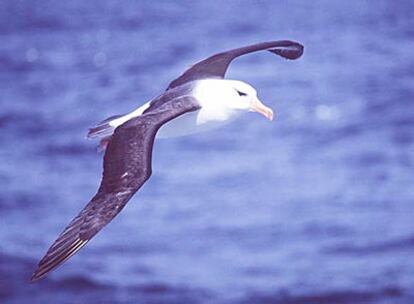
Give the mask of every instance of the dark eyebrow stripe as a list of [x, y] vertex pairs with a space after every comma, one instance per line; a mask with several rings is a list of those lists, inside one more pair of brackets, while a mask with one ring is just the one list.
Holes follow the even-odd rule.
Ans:
[[247, 94], [236, 89], [235, 88], [236, 92], [240, 95], [238, 96], [247, 96]]

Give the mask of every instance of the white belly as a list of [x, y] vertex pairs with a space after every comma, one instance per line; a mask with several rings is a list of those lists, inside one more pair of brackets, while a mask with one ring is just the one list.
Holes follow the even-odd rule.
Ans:
[[182, 136], [196, 133], [209, 130], [214, 128], [219, 127], [228, 123], [239, 115], [232, 115], [231, 119], [215, 120], [207, 120], [203, 118], [203, 113], [199, 111], [184, 114], [170, 121], [161, 127], [157, 134], [157, 138], [166, 138]]
[[[240, 112], [229, 111], [220, 113], [221, 115], [216, 114], [203, 108], [197, 111], [186, 113], [170, 121], [161, 127], [157, 134], [157, 138], [166, 138], [182, 136], [209, 130], [226, 124], [241, 114]], [[126, 115], [112, 120], [109, 124], [114, 129], [129, 120], [142, 114], [149, 106], [149, 102], [134, 111]]]
[[[170, 121], [161, 127], [157, 134], [157, 138], [162, 138], [175, 137], [204, 131], [227, 124], [234, 119], [247, 110], [242, 107], [238, 106], [238, 100], [239, 96], [231, 85], [232, 81], [219, 79], [208, 79], [206, 80], [200, 80], [192, 92], [192, 96], [196, 98], [201, 106], [200, 110], [184, 114]], [[109, 124], [115, 128], [128, 120], [141, 115], [149, 106], [151, 102], [148, 102], [136, 110], [126, 115], [111, 121]]]

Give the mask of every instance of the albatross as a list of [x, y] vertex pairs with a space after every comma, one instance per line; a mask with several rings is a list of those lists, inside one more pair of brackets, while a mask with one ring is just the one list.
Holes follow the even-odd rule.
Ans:
[[31, 279], [32, 282], [44, 277], [74, 255], [120, 212], [131, 198], [151, 176], [152, 170], [151, 164], [153, 144], [156, 137], [169, 137], [189, 134], [213, 128], [224, 124], [249, 111], [260, 113], [269, 120], [273, 120], [273, 111], [258, 99], [256, 90], [244, 81], [223, 79], [232, 60], [240, 56], [259, 51], [267, 51], [287, 59], [297, 59], [302, 55], [304, 47], [300, 43], [286, 40], [259, 43], [219, 53], [196, 63], [169, 84], [168, 88], [160, 95], [128, 114], [110, 117], [89, 130], [87, 137], [100, 140], [100, 147], [105, 151], [103, 159], [103, 175], [97, 193], [72, 221], [65, 228], [40, 261]]

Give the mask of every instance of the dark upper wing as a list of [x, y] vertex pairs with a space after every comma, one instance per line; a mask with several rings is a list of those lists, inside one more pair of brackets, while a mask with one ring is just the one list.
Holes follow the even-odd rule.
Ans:
[[280, 41], [264, 42], [235, 49], [216, 54], [197, 63], [187, 70], [179, 77], [170, 83], [167, 90], [181, 85], [188, 82], [199, 79], [211, 77], [215, 77], [224, 78], [227, 69], [232, 60], [242, 55], [262, 50], [266, 50], [283, 57], [287, 59], [298, 59], [303, 53], [304, 46], [296, 42], [285, 40]]
[[46, 254], [39, 263], [38, 268], [30, 280], [34, 281], [43, 277], [73, 255], [81, 248], [119, 213], [129, 200], [151, 175], [151, 161], [153, 144], [156, 133], [161, 126], [168, 121], [182, 114], [199, 109], [198, 101], [190, 96], [183, 96], [165, 102], [155, 109], [127, 122], [116, 129], [104, 156], [104, 168], [103, 177], [98, 192], [79, 214], [74, 218], [48, 250]]

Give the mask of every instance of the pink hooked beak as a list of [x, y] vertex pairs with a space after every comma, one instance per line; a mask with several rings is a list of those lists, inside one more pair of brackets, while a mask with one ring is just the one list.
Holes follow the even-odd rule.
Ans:
[[271, 121], [272, 119], [273, 121], [273, 110], [270, 108], [264, 105], [260, 100], [256, 98], [251, 105], [250, 110], [251, 111], [256, 112], [261, 114]]

